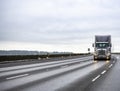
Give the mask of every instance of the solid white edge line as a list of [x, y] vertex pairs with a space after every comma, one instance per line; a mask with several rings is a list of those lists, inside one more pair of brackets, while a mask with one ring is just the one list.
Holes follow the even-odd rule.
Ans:
[[93, 79], [92, 80], [93, 83], [95, 81], [101, 76], [99, 75], [97, 76]]
[[63, 65], [65, 66], [61, 66], [61, 68], [64, 68], [69, 66], [67, 65]]
[[106, 73], [106, 70], [105, 70], [100, 73], [102, 74]]
[[28, 74], [21, 74], [23, 75], [19, 75], [6, 78], [8, 80], [18, 78], [30, 75]]

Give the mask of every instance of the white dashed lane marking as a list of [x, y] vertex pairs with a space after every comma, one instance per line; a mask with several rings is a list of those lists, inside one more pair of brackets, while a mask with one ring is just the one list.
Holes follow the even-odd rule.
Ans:
[[109, 64], [109, 68], [110, 68], [114, 65], [112, 63], [110, 66]]
[[69, 66], [67, 65], [63, 65], [65, 66], [61, 66], [61, 68], [64, 68]]
[[[92, 82], [96, 81], [99, 77], [107, 72], [107, 70], [105, 70], [101, 72], [101, 75], [96, 76], [93, 80], [92, 78]], [[110, 64], [109, 67], [110, 68], [114, 65], [112, 64]], [[115, 63], [115, 61], [112, 62]]]
[[93, 82], [97, 80], [100, 76], [100, 75], [96, 76], [92, 81]]
[[106, 70], [105, 70], [100, 73], [102, 74], [106, 73]]
[[8, 80], [18, 78], [30, 75], [28, 74], [21, 74], [23, 75], [19, 75], [6, 78]]

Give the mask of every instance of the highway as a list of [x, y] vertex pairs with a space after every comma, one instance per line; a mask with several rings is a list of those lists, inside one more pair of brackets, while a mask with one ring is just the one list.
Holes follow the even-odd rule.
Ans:
[[55, 61], [40, 62], [25, 64], [22, 63], [22, 64], [10, 66], [1, 66], [0, 69], [0, 91], [119, 91], [120, 87], [119, 88], [120, 81], [118, 80], [120, 75], [120, 68], [119, 55], [113, 55], [111, 60], [109, 61], [105, 60], [101, 61], [93, 61], [93, 57], [91, 56], [80, 57], [68, 59], [61, 60]]

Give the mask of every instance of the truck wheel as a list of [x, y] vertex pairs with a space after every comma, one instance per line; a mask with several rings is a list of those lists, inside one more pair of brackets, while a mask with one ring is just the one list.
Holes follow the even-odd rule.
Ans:
[[94, 61], [96, 61], [98, 59], [94, 57]]

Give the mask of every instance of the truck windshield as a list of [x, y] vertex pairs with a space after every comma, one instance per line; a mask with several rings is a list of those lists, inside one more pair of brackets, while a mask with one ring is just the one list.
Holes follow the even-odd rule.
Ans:
[[104, 48], [109, 47], [109, 43], [96, 43], [96, 47], [100, 48]]

